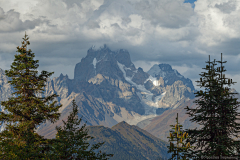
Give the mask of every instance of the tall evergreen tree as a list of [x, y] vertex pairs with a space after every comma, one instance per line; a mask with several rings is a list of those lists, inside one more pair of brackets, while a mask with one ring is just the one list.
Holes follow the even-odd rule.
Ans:
[[[190, 154], [188, 154], [188, 157], [202, 159], [213, 156], [221, 159], [222, 156], [229, 157], [235, 157], [234, 148], [239, 152], [240, 147], [239, 144], [240, 141], [234, 141], [231, 136], [236, 136], [240, 129], [239, 124], [234, 122], [240, 118], [235, 118], [240, 115], [237, 113], [237, 109], [239, 102], [236, 102], [237, 98], [228, 97], [231, 94], [239, 94], [237, 93], [229, 93], [229, 88], [222, 86], [226, 84], [231, 85], [231, 83], [236, 83], [229, 79], [225, 82], [225, 75], [221, 73], [225, 71], [222, 63], [227, 63], [222, 61], [222, 53], [221, 56], [221, 61], [216, 61], [221, 63], [221, 67], [214, 69], [215, 61], [210, 63], [210, 54], [209, 57], [209, 61], [205, 63], [209, 63], [204, 69], [208, 70], [208, 73], [204, 72], [203, 74], [199, 74], [204, 78], [200, 78], [200, 83], [199, 87], [205, 87], [205, 94], [202, 90], [194, 94], [197, 94], [196, 97], [202, 97], [195, 101], [199, 104], [196, 109], [191, 109], [187, 106], [186, 108], [191, 117], [195, 117], [189, 121], [195, 121], [204, 126], [201, 130], [191, 129], [187, 129], [186, 131], [189, 135], [190, 139], [186, 140], [192, 145], [197, 143], [197, 150], [190, 150]], [[215, 73], [220, 71], [220, 74]]]
[[[174, 127], [175, 131], [170, 131], [170, 137], [168, 137], [170, 142], [170, 146], [168, 146], [169, 150], [168, 153], [175, 152], [172, 154], [172, 158], [169, 159], [171, 160], [175, 158], [175, 156], [177, 156], [177, 160], [181, 158], [183, 158], [180, 160], [187, 160], [187, 156], [184, 153], [185, 151], [186, 153], [189, 148], [195, 148], [192, 146], [190, 146], [190, 142], [186, 143], [182, 142], [187, 138], [188, 138], [188, 133], [184, 132], [183, 134], [182, 129], [182, 125], [179, 125], [178, 120], [178, 114], [177, 112], [177, 116], [176, 120], [177, 124], [169, 126]], [[177, 145], [176, 148], [172, 142], [172, 141], [177, 141]], [[181, 143], [181, 147], [180, 145]], [[181, 154], [182, 153], [184, 154]]]
[[55, 143], [56, 142], [52, 147], [51, 153], [48, 157], [52, 160], [56, 159], [57, 160], [61, 159], [65, 160], [69, 159], [94, 160], [106, 160], [113, 156], [113, 154], [108, 154], [104, 153], [102, 154], [101, 152], [96, 154], [93, 150], [97, 149], [102, 146], [105, 142], [94, 144], [87, 152], [87, 150], [90, 145], [87, 141], [87, 140], [95, 138], [87, 135], [88, 130], [84, 130], [86, 126], [86, 124], [85, 124], [80, 128], [77, 126], [81, 124], [82, 118], [78, 119], [78, 107], [75, 102], [75, 98], [72, 103], [73, 105], [73, 110], [68, 117], [67, 124], [66, 122], [62, 120], [64, 124], [63, 128], [55, 126], [57, 131]]
[[36, 133], [35, 132], [36, 127], [41, 123], [43, 123], [47, 120], [50, 120], [52, 123], [59, 119], [60, 113], [57, 113], [58, 109], [63, 105], [54, 106], [57, 101], [55, 101], [49, 105], [44, 104], [52, 100], [59, 95], [54, 94], [45, 98], [40, 98], [35, 96], [35, 93], [43, 91], [44, 83], [48, 77], [52, 75], [54, 72], [49, 73], [46, 71], [42, 71], [41, 75], [37, 76], [38, 71], [34, 71], [38, 68], [38, 60], [32, 60], [35, 56], [34, 53], [31, 53], [31, 50], [27, 51], [27, 45], [31, 45], [25, 32], [25, 36], [23, 39], [22, 46], [21, 48], [17, 47], [19, 54], [15, 54], [15, 59], [11, 66], [10, 71], [6, 70], [5, 72], [8, 77], [12, 77], [12, 81], [7, 81], [15, 87], [16, 92], [12, 93], [12, 95], [16, 94], [20, 96], [13, 98], [15, 97], [8, 98], [8, 101], [2, 101], [1, 105], [5, 107], [9, 113], [0, 112], [0, 121], [5, 123], [6, 127], [4, 131], [0, 133], [0, 149], [1, 147], [0, 159], [4, 159], [6, 160], [11, 159], [15, 159], [19, 160], [24, 159], [40, 159], [45, 157], [43, 150], [46, 150], [44, 146], [52, 141], [44, 138]]

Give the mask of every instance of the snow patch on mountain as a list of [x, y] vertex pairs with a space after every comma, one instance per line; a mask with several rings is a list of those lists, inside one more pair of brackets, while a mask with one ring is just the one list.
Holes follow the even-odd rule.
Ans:
[[166, 93], [165, 91], [164, 93], [163, 93], [160, 95], [155, 97], [154, 104], [155, 102], [156, 106], [158, 106], [157, 102], [158, 104], [158, 100], [159, 102]]
[[117, 63], [120, 69], [123, 73], [124, 77], [126, 80], [127, 81], [134, 86], [139, 90], [143, 92], [149, 94], [153, 94], [145, 88], [144, 85], [138, 85], [132, 81], [132, 76], [131, 78], [126, 76], [126, 72], [125, 72], [124, 68], [126, 68], [124, 65], [118, 62]]
[[95, 76], [96, 74], [96, 67], [97, 61], [95, 57], [93, 60], [93, 63], [95, 71]]
[[95, 57], [93, 60], [94, 69], [95, 67], [96, 69], [96, 65], [97, 61]]
[[125, 69], [131, 69], [129, 68], [128, 68], [124, 65], [120, 63], [117, 61], [118, 66], [119, 68], [122, 72], [124, 77], [129, 83], [134, 85], [135, 84], [132, 80], [132, 76], [131, 78], [126, 76], [126, 72]]
[[[149, 118], [148, 115], [156, 116], [156, 110], [159, 106], [158, 105], [158, 101], [164, 96], [166, 92], [165, 92], [160, 95], [156, 97], [154, 102], [152, 101], [153, 93], [146, 89], [144, 85], [138, 85], [132, 81], [132, 77], [127, 77], [126, 74], [126, 70], [125, 72], [126, 67], [122, 64], [118, 62], [117, 63], [119, 68], [122, 72], [126, 81], [127, 81], [138, 89], [141, 92], [137, 92], [137, 94], [140, 99], [142, 103], [145, 108], [145, 116], [136, 118], [138, 119], [140, 118], [144, 120], [144, 119]], [[154, 82], [156, 85], [156, 82], [157, 80], [151, 76], [151, 77], [147, 79], [150, 80]], [[145, 117], [146, 116], [148, 117]]]
[[148, 79], [145, 79], [147, 80], [143, 83], [145, 83], [149, 80], [151, 80], [154, 86], [160, 86], [160, 82], [156, 79], [158, 78], [153, 77], [150, 75]]

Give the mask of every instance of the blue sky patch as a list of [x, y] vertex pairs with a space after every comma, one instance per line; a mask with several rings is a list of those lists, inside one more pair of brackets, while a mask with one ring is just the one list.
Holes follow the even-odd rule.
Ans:
[[193, 9], [195, 6], [194, 2], [198, 0], [185, 0], [184, 3], [191, 3]]

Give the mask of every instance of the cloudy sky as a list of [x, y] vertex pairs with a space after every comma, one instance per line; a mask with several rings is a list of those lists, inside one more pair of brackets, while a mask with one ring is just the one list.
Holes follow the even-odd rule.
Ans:
[[240, 1], [234, 0], [190, 0], [186, 1], [182, 0], [0, 0], [0, 69], [9, 70], [17, 50], [16, 47], [21, 45], [22, 39], [26, 31], [31, 44], [27, 48], [32, 50], [35, 55], [35, 60], [39, 60], [39, 75], [42, 70], [50, 72], [56, 72], [49, 78], [57, 77], [62, 73], [73, 79], [75, 66], [87, 54], [87, 50], [94, 44], [97, 48], [106, 44], [111, 50], [126, 49], [129, 51], [132, 61], [136, 67], [142, 67], [144, 71], [148, 71], [154, 64], [165, 63], [169, 64], [186, 78], [191, 79], [196, 89], [199, 90], [199, 84], [195, 82], [200, 79], [200, 73], [203, 72], [210, 55], [211, 61], [215, 60], [221, 60], [221, 53], [223, 53], [223, 61], [228, 61], [224, 65], [227, 71], [225, 72], [226, 78], [232, 78], [233, 82], [238, 82], [230, 87], [235, 88], [240, 94], [240, 56], [239, 52], [240, 48]]

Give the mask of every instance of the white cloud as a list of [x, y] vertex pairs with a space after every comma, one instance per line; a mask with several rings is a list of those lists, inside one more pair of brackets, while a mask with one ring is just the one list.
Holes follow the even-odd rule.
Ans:
[[[193, 80], [199, 79], [199, 75], [204, 67], [209, 55], [220, 61], [220, 53], [224, 53], [223, 56], [228, 62], [226, 65], [230, 76], [238, 77], [239, 73], [238, 68], [240, 59], [236, 58], [239, 54], [240, 21], [240, 1], [234, 0], [196, 0], [194, 10], [189, 3], [184, 3], [184, 0], [80, 0], [0, 0], [0, 58], [8, 62], [13, 61], [17, 46], [21, 46], [22, 38], [26, 31], [30, 38], [30, 47], [39, 61], [39, 70], [51, 68], [54, 69], [54, 77], [61, 75], [59, 73], [68, 74], [69, 78], [73, 78], [75, 64], [81, 61], [81, 58], [85, 57], [89, 48], [93, 45], [98, 47], [107, 44], [110, 48], [114, 50], [122, 48], [128, 50], [132, 60], [136, 65], [136, 67], [141, 67], [146, 71], [154, 64], [163, 63], [167, 63], [175, 67], [184, 76]], [[1, 63], [0, 69], [9, 69], [11, 64]], [[67, 66], [62, 68], [58, 65]], [[181, 66], [185, 66], [184, 70]]]
[[[219, 45], [219, 44], [232, 38], [235, 38], [240, 36], [239, 31], [239, 27], [236, 28], [236, 25], [232, 25], [233, 21], [238, 21], [239, 17], [240, 10], [233, 6], [239, 6], [240, 2], [238, 1], [229, 1], [225, 0], [220, 2], [216, 0], [210, 1], [206, 0], [202, 0], [200, 1], [195, 2], [195, 10], [194, 10], [197, 16], [199, 25], [198, 27], [201, 34], [198, 41], [201, 43], [205, 44], [208, 46], [214, 46]], [[227, 9], [227, 14], [225, 9]], [[228, 7], [231, 6], [233, 7]]]
[[37, 20], [31, 21], [28, 20], [23, 22], [20, 18], [19, 20], [20, 13], [17, 12], [12, 9], [6, 12], [0, 7], [0, 33], [7, 32], [13, 32], [20, 31], [24, 29], [32, 29], [36, 26], [35, 25], [39, 23]]

